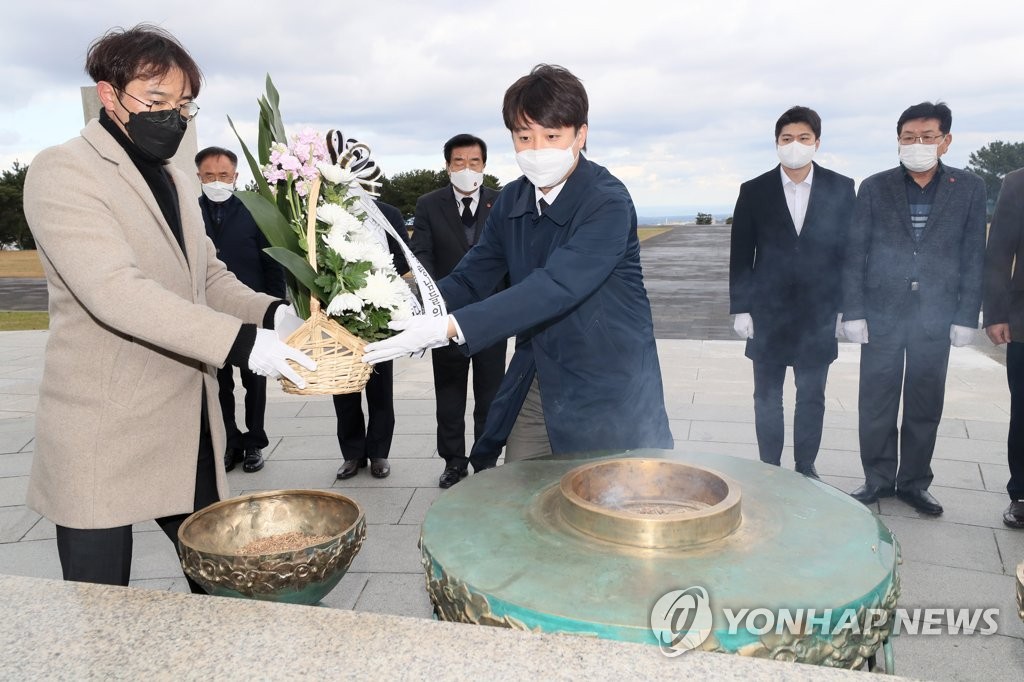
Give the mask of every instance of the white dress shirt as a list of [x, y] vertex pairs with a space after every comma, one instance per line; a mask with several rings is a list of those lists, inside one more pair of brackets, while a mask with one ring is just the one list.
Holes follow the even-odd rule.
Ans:
[[798, 235], [801, 233], [808, 205], [813, 176], [813, 164], [805, 179], [799, 183], [794, 183], [785, 172], [785, 167], [779, 166], [787, 205]]
[[458, 214], [461, 215], [465, 207], [463, 199], [467, 197], [471, 197], [470, 209], [475, 217], [480, 198], [480, 191], [479, 186], [472, 194], [465, 194], [457, 190], [452, 184], [452, 190], [456, 200]]

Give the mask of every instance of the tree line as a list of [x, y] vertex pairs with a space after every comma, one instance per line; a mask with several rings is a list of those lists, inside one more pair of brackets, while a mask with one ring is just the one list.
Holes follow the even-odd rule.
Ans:
[[[11, 168], [0, 173], [0, 249], [35, 249], [35, 244], [24, 215], [23, 204], [23, 187], [28, 166], [15, 160]], [[1014, 142], [995, 141], [971, 153], [966, 168], [980, 176], [984, 180], [988, 194], [990, 214], [1001, 187], [1003, 177], [1010, 171], [1024, 167], [1024, 142]], [[400, 173], [383, 179], [380, 196], [381, 200], [398, 208], [406, 218], [413, 216], [417, 199], [424, 194], [449, 185], [448, 173], [443, 169], [438, 170], [420, 169]], [[484, 185], [501, 190], [501, 184], [495, 176], [485, 173]], [[699, 215], [706, 220], [704, 213]]]

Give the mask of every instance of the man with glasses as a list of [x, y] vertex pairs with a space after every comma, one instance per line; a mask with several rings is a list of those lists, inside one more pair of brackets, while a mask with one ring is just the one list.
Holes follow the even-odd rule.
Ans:
[[[283, 267], [262, 250], [270, 245], [246, 207], [233, 193], [237, 179], [237, 155], [229, 149], [208, 146], [197, 154], [195, 160], [203, 194], [199, 200], [207, 234], [214, 243], [217, 256], [237, 279], [254, 291], [265, 293], [277, 299], [286, 297]], [[234, 368], [228, 364], [217, 371], [220, 404], [227, 436], [227, 448], [224, 460], [225, 471], [232, 471], [240, 461], [245, 473], [257, 472], [264, 467], [263, 450], [269, 443], [264, 426], [266, 399], [266, 378], [243, 367], [239, 368], [240, 379], [245, 393], [244, 433], [239, 429], [235, 419]]]
[[[446, 277], [477, 242], [498, 192], [482, 185], [488, 153], [486, 143], [480, 138], [464, 133], [453, 137], [445, 143], [443, 150], [450, 185], [424, 195], [416, 202], [412, 250], [434, 279]], [[465, 416], [469, 370], [472, 363], [474, 406], [473, 410], [474, 438], [479, 438], [483, 432], [489, 408], [503, 377], [505, 368], [506, 342], [502, 341], [466, 357], [455, 343], [431, 350], [436, 403], [437, 443], [438, 455], [445, 460], [446, 466], [439, 479], [439, 488], [449, 488], [467, 475], [468, 469], [465, 440]], [[497, 458], [500, 452], [491, 453]]]
[[[215, 369], [230, 364], [274, 377], [283, 376], [304, 385], [285, 360], [315, 369], [313, 360], [282, 343], [273, 328], [294, 324], [283, 301], [250, 290], [227, 271], [208, 240], [188, 176], [168, 164], [198, 108], [194, 101], [201, 86], [201, 72], [191, 56], [170, 34], [151, 25], [109, 31], [88, 48], [85, 68], [95, 82], [102, 109], [76, 139], [40, 152], [29, 167], [24, 190], [24, 206], [48, 281], [50, 328], [38, 403], [35, 446], [26, 504], [53, 522], [64, 579], [127, 586], [130, 580], [133, 523], [154, 519], [173, 543], [186, 516], [228, 495], [224, 470], [217, 463], [224, 453], [225, 433], [218, 405]], [[204, 592], [191, 579], [192, 592]]]
[[[849, 340], [862, 344], [859, 391], [859, 437], [865, 483], [850, 494], [867, 505], [894, 495], [925, 515], [941, 515], [943, 506], [927, 491], [933, 477], [930, 465], [942, 412], [949, 347], [969, 344], [977, 327], [981, 302], [986, 223], [985, 185], [979, 177], [939, 161], [952, 142], [950, 108], [943, 103], [924, 102], [904, 110], [896, 125], [900, 166], [866, 178], [859, 189], [843, 273], [843, 330]], [[902, 396], [902, 425], [896, 425]]]

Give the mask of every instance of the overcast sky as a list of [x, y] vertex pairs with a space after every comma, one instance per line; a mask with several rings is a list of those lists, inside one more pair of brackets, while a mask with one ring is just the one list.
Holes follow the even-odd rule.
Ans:
[[169, 29], [193, 54], [207, 77], [199, 97], [198, 144], [239, 147], [225, 120], [230, 114], [251, 146], [255, 144], [256, 102], [268, 71], [281, 91], [284, 122], [292, 132], [303, 126], [340, 130], [369, 144], [386, 172], [443, 167], [442, 143], [453, 134], [472, 131], [490, 144], [488, 171], [507, 183], [519, 175], [500, 110], [504, 90], [539, 61], [564, 65], [582, 79], [590, 96], [589, 158], [608, 167], [628, 185], [641, 216], [700, 210], [730, 212], [740, 183], [775, 166], [774, 122], [786, 108], [797, 103], [815, 108], [823, 118], [822, 143], [816, 161], [858, 180], [896, 164], [895, 122], [904, 108], [924, 100], [944, 100], [952, 107], [954, 140], [945, 162], [963, 167], [971, 152], [994, 140], [1024, 141], [1024, 2], [1017, 0], [934, 1], [920, 4], [866, 0], [807, 2], [713, 0], [591, 2], [373, 0], [296, 3], [105, 0], [98, 3], [37, 1], [5, 5], [0, 32], [0, 77], [6, 92], [0, 103], [0, 167], [31, 160], [38, 150], [74, 137], [82, 126], [79, 86], [91, 84], [82, 67], [87, 44], [110, 27], [148, 21]]

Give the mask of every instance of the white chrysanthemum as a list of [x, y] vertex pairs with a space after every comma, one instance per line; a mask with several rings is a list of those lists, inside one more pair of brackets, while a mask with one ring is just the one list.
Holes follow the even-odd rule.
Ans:
[[356, 179], [356, 174], [337, 165], [333, 165], [326, 162], [319, 162], [315, 166], [324, 179], [335, 184], [349, 184]]
[[317, 207], [317, 219], [329, 225], [333, 225], [337, 222], [345, 220], [345, 215], [349, 214], [343, 207], [335, 204], [327, 203]]
[[382, 246], [376, 239], [370, 238], [365, 241], [365, 255], [364, 260], [370, 261], [374, 270], [388, 270], [394, 273], [394, 258], [390, 251]]
[[341, 293], [334, 297], [329, 304], [326, 311], [329, 316], [339, 316], [346, 312], [361, 312], [365, 302], [357, 295], [352, 293]]
[[394, 307], [403, 300], [403, 293], [394, 286], [394, 281], [388, 274], [378, 271], [372, 271], [367, 276], [365, 286], [356, 292], [365, 302], [383, 309]]
[[393, 320], [404, 320], [412, 317], [412, 309], [407, 297], [403, 297], [403, 299], [396, 305], [392, 307], [391, 318]]

